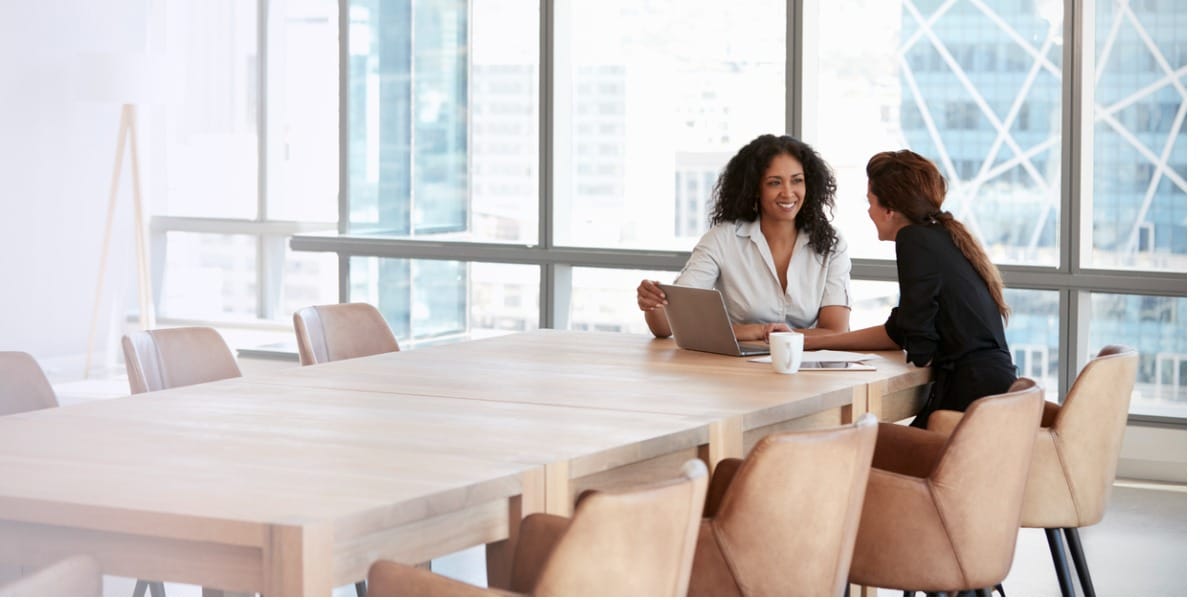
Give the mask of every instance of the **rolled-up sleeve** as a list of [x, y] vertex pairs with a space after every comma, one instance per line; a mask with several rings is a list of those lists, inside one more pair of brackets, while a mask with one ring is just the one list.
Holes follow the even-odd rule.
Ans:
[[920, 367], [928, 364], [936, 352], [939, 336], [936, 330], [935, 319], [939, 309], [938, 297], [942, 287], [942, 279], [932, 250], [927, 243], [925, 232], [913, 227], [902, 229], [896, 240], [896, 255], [900, 294], [899, 306], [894, 309], [885, 325], [885, 331], [896, 344], [906, 350], [909, 361]]
[[822, 308], [826, 306], [851, 306], [851, 300], [849, 292], [850, 280], [851, 262], [848, 250], [848, 246], [843, 236], [839, 236], [838, 244], [834, 252], [829, 258], [830, 262], [820, 304]]

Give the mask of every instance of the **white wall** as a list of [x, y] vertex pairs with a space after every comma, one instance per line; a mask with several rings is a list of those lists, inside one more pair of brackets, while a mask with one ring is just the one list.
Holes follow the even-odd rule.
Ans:
[[[0, 348], [31, 352], [53, 376], [58, 369], [82, 369], [96, 285], [121, 104], [126, 101], [153, 101], [144, 94], [153, 78], [147, 34], [153, 6], [148, 0], [52, 0], [46, 1], [0, 0], [0, 244], [0, 278], [5, 284], [0, 298]], [[98, 335], [98, 360], [117, 348], [109, 333], [114, 297], [125, 307], [132, 296], [133, 248], [129, 164], [127, 158], [116, 217]], [[156, 177], [143, 175], [143, 194], [153, 202]], [[155, 170], [151, 148], [142, 147], [142, 170]]]

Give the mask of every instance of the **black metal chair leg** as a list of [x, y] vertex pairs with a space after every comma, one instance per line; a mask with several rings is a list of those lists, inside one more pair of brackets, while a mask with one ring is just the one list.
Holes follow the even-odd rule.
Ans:
[[355, 587], [357, 597], [367, 597], [367, 584], [366, 580], [362, 580], [355, 582]]
[[148, 586], [148, 582], [144, 580], [138, 579], [135, 584], [132, 596], [135, 597], [143, 597], [145, 594]]
[[155, 581], [153, 582], [149, 582], [150, 595], [153, 597], [166, 597], [164, 583], [160, 581]]
[[1096, 596], [1080, 538], [1076, 528], [1064, 528], [1065, 537], [1078, 575], [1084, 596], [1091, 597]]
[[999, 594], [1002, 597], [1006, 597], [1006, 594], [1003, 587], [1002, 583], [998, 583], [997, 585], [996, 583], [995, 589]]
[[1066, 557], [1062, 539], [1061, 530], [1056, 528], [1047, 528], [1045, 531], [1061, 592], [1064, 597], [1072, 597], [1075, 595], [1070, 570]]
[[915, 597], [915, 592], [913, 591], [907, 590], [903, 590], [902, 593], [903, 597]]

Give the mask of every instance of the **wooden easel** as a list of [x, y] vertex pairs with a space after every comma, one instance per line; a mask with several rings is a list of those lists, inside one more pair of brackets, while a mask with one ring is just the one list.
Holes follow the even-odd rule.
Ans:
[[136, 135], [136, 107], [132, 104], [123, 104], [121, 112], [118, 131], [118, 138], [111, 183], [99, 268], [89, 332], [84, 375], [85, 380], [90, 373], [96, 328], [101, 301], [118, 192], [125, 147], [128, 139], [130, 151], [135, 247], [136, 251], [138, 298], [141, 329], [150, 329], [154, 327], [155, 319], [149, 279], [149, 263], [146, 247]]

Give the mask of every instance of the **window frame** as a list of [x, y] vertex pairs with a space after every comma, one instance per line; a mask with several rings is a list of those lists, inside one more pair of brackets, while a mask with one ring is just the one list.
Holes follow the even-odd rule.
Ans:
[[[539, 59], [538, 242], [532, 245], [417, 240], [348, 235], [347, 230], [347, 83], [349, 0], [339, 0], [340, 78], [339, 224], [337, 233], [295, 234], [291, 239], [292, 250], [334, 252], [339, 256], [339, 298], [346, 301], [350, 256], [365, 256], [533, 264], [540, 268], [540, 327], [565, 329], [570, 302], [572, 267], [596, 267], [679, 271], [690, 252], [567, 247], [556, 245], [553, 234], [554, 212], [553, 185], [554, 161], [552, 150], [554, 117], [553, 92], [554, 0], [540, 0]], [[1089, 108], [1081, 106], [1085, 98], [1083, 62], [1086, 58], [1086, 1], [1064, 0], [1062, 117], [1063, 171], [1060, 202], [1060, 259], [1057, 267], [998, 265], [1008, 288], [1056, 291], [1059, 295], [1059, 398], [1065, 397], [1070, 384], [1087, 361], [1090, 293], [1112, 293], [1187, 298], [1186, 273], [1085, 268], [1082, 261], [1084, 248], [1091, 238], [1081, 193], [1089, 187], [1080, 183], [1092, 173], [1082, 160]], [[802, 43], [804, 0], [786, 1], [787, 32], [785, 82], [786, 132], [802, 137], [803, 66]], [[859, 280], [896, 281], [896, 266], [893, 260], [853, 259], [851, 277]], [[1128, 421], [1186, 428], [1186, 418], [1164, 417], [1131, 413]], [[633, 311], [633, 293], [630, 289], [630, 307]]]

